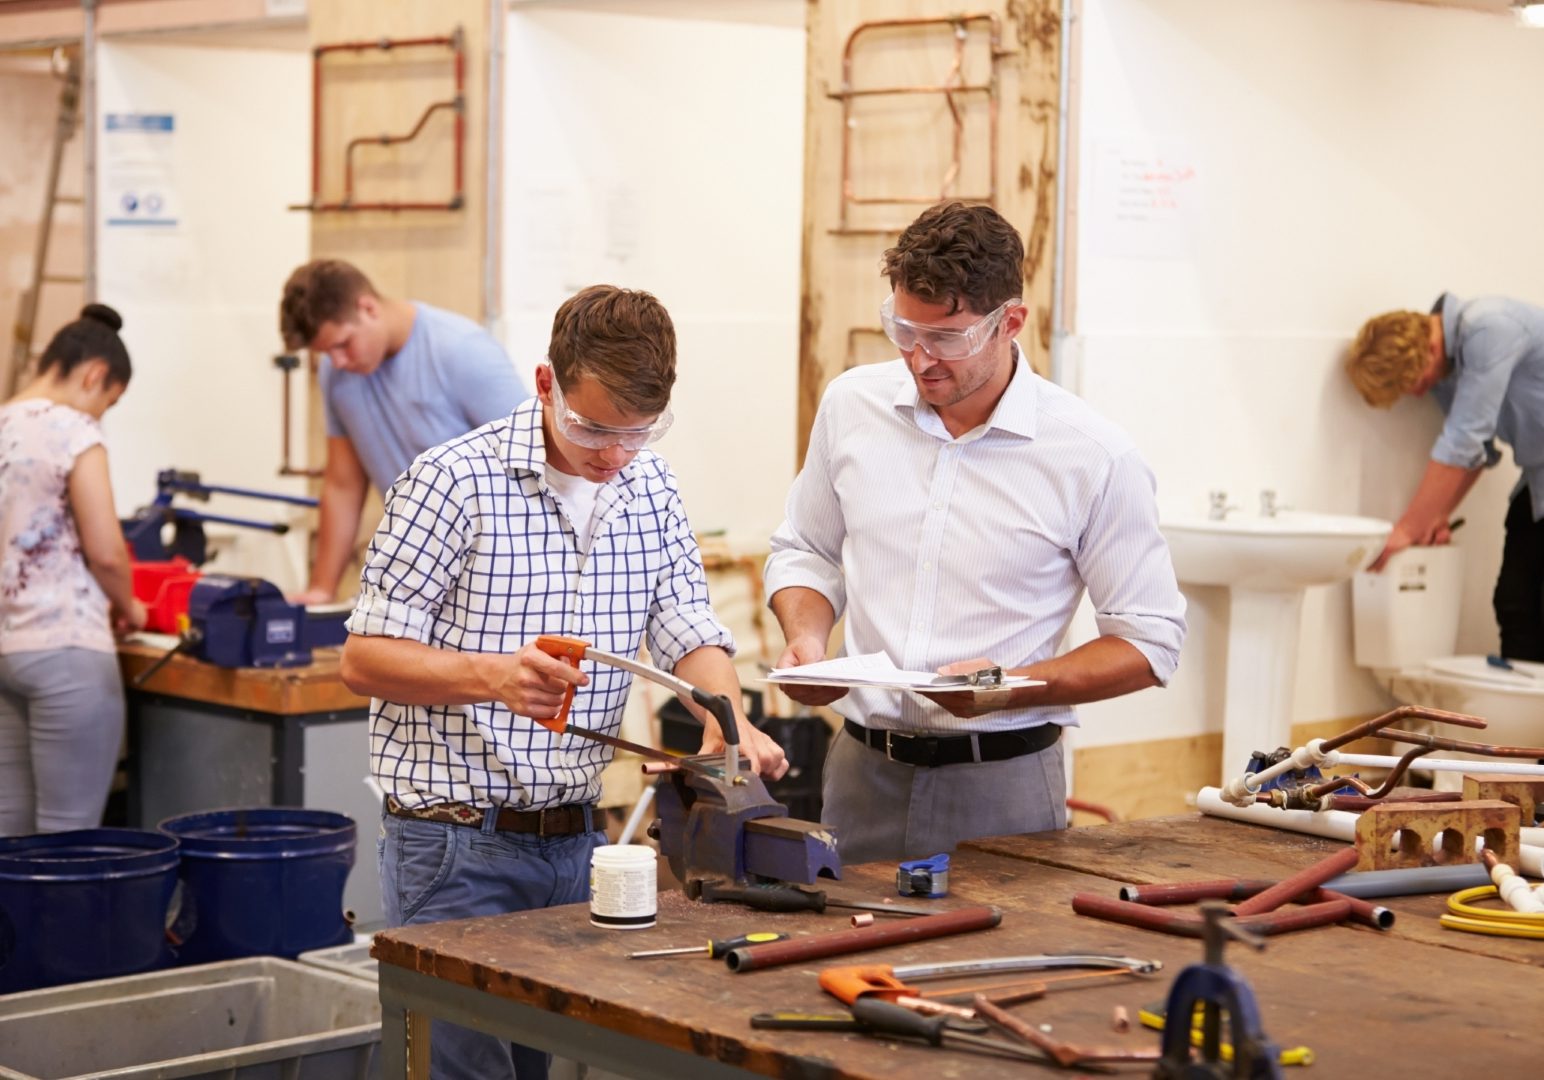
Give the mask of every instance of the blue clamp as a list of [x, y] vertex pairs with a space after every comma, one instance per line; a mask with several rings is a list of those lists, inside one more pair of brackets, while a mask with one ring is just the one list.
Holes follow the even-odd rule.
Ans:
[[897, 888], [900, 896], [938, 898], [948, 895], [949, 854], [939, 854], [929, 858], [909, 861], [900, 863], [897, 872]]

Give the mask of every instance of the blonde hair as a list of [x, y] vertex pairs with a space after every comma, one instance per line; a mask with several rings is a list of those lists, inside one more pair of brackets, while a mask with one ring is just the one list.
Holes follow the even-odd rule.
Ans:
[[1346, 363], [1347, 374], [1365, 401], [1374, 407], [1389, 407], [1417, 383], [1431, 361], [1430, 315], [1415, 311], [1393, 311], [1373, 317], [1362, 326], [1350, 350]]

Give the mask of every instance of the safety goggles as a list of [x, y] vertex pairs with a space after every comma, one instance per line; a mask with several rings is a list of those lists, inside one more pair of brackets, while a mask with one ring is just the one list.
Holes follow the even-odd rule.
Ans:
[[585, 448], [598, 450], [620, 445], [628, 451], [636, 451], [661, 439], [673, 424], [673, 414], [668, 408], [650, 425], [633, 428], [617, 428], [595, 422], [573, 411], [568, 406], [555, 373], [551, 385], [555, 423], [560, 434], [569, 441]]
[[1019, 298], [1009, 299], [973, 324], [960, 328], [945, 328], [916, 323], [894, 314], [894, 294], [886, 298], [880, 309], [881, 322], [886, 335], [904, 353], [909, 354], [920, 345], [930, 357], [942, 361], [960, 361], [976, 355], [990, 342], [1008, 308], [1021, 302]]

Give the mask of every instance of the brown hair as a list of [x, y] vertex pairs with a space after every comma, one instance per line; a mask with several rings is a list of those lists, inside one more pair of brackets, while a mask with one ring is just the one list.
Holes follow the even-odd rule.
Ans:
[[1377, 407], [1389, 407], [1417, 383], [1431, 361], [1431, 340], [1430, 315], [1414, 311], [1393, 311], [1373, 317], [1362, 326], [1351, 348], [1346, 361], [1347, 374], [1366, 402]]
[[950, 315], [965, 307], [979, 314], [987, 314], [1008, 300], [1022, 295], [1024, 250], [1018, 231], [992, 207], [950, 201], [930, 207], [905, 229], [895, 247], [884, 252], [882, 270], [893, 288], [900, 288], [929, 303], [950, 304]]
[[307, 347], [325, 323], [346, 321], [354, 315], [358, 299], [363, 295], [378, 296], [378, 292], [364, 273], [350, 263], [340, 260], [315, 260], [296, 269], [285, 283], [280, 308], [280, 329], [286, 348], [294, 350]]
[[554, 318], [548, 357], [560, 385], [571, 390], [579, 378], [595, 378], [617, 407], [644, 415], [657, 415], [667, 408], [676, 373], [676, 335], [668, 312], [651, 293], [608, 285], [594, 285], [583, 290], [561, 304]]

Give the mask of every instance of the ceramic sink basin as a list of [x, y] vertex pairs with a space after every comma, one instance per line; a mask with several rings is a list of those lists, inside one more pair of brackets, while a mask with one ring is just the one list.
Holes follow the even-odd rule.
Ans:
[[1272, 517], [1238, 515], [1218, 521], [1201, 517], [1164, 519], [1159, 525], [1169, 544], [1178, 581], [1183, 584], [1220, 586], [1259, 591], [1286, 591], [1343, 581], [1370, 563], [1380, 551], [1393, 526], [1388, 521], [1360, 516], [1281, 511]]

